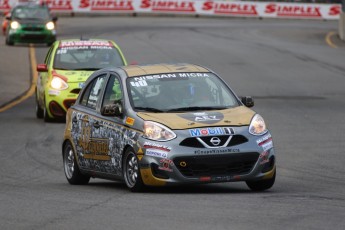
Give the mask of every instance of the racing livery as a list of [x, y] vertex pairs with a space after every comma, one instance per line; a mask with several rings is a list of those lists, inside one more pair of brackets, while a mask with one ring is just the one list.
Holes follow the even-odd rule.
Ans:
[[126, 65], [127, 63], [120, 48], [114, 41], [97, 39], [69, 39], [67, 40], [61, 40], [57, 41], [52, 45], [47, 54], [44, 63], [37, 65], [37, 70], [39, 74], [36, 86], [36, 114], [37, 118], [44, 118], [45, 122], [59, 119], [64, 119], [68, 108], [74, 103], [85, 81], [94, 71], [105, 67]]
[[272, 137], [262, 117], [249, 108], [254, 105], [253, 99], [249, 97], [238, 98], [234, 93], [216, 73], [202, 66], [187, 64], [158, 64], [154, 65], [130, 66], [102, 69], [92, 74], [87, 81], [75, 104], [68, 110], [62, 151], [65, 176], [70, 184], [87, 184], [91, 177], [95, 177], [114, 180], [123, 180], [132, 192], [140, 191], [149, 186], [160, 186], [191, 183], [207, 183], [245, 181], [250, 189], [257, 191], [266, 190], [274, 185], [276, 172], [275, 157]]

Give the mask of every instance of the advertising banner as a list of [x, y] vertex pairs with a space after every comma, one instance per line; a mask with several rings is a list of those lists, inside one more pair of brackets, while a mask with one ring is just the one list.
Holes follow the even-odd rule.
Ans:
[[[50, 7], [53, 12], [67, 12], [92, 14], [97, 13], [117, 14], [122, 13], [137, 13], [160, 14], [176, 14], [199, 15], [234, 17], [280, 18], [301, 19], [340, 20], [341, 4], [323, 4], [301, 3], [260, 2], [235, 1], [217, 0], [128, 0], [41, 0]], [[16, 0], [0, 0], [0, 11], [8, 11], [12, 6], [16, 4]]]

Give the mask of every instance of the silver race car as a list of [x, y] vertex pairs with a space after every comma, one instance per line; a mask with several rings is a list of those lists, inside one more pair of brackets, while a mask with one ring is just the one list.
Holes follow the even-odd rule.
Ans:
[[225, 82], [214, 72], [202, 66], [186, 64], [162, 64], [158, 65], [130, 66], [104, 69], [94, 72], [87, 80], [75, 104], [68, 110], [62, 152], [65, 175], [70, 184], [87, 184], [92, 177], [124, 181], [131, 191], [138, 192], [150, 186], [163, 186], [177, 184], [230, 182], [244, 181], [251, 190], [259, 191], [271, 188], [275, 181], [276, 171], [275, 156], [272, 138], [262, 117], [250, 109], [254, 104], [251, 97], [238, 98]]

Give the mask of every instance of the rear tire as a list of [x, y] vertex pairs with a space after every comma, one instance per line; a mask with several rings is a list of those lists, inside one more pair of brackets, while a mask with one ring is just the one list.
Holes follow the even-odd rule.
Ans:
[[123, 174], [125, 182], [128, 188], [133, 192], [140, 192], [144, 190], [145, 186], [142, 180], [139, 166], [139, 162], [137, 157], [133, 150], [130, 148], [128, 148], [125, 153], [123, 160]]
[[83, 185], [88, 184], [89, 180], [90, 180], [90, 176], [83, 175], [80, 171], [80, 170], [77, 163], [73, 148], [70, 142], [67, 142], [64, 148], [63, 153], [63, 160], [64, 170], [66, 178], [70, 184], [75, 185]]
[[246, 181], [247, 186], [253, 191], [263, 191], [269, 189], [274, 185], [275, 181], [276, 174], [276, 170], [275, 169], [273, 177], [269, 179], [262, 180], [256, 181]]

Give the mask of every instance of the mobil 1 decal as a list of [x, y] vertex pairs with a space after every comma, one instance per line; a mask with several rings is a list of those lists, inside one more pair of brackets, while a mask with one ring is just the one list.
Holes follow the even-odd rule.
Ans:
[[217, 123], [224, 119], [224, 115], [222, 113], [218, 112], [200, 112], [196, 113], [191, 113], [183, 114], [179, 114], [179, 116], [190, 121], [191, 121], [208, 124], [212, 124]]

